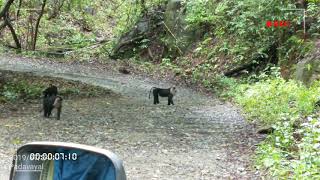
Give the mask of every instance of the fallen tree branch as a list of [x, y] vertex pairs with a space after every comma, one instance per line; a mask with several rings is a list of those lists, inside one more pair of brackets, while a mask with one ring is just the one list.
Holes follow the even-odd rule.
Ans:
[[[119, 43], [120, 45], [118, 47], [117, 46], [113, 52], [116, 52], [124, 46], [131, 43], [135, 42], [144, 38], [144, 36], [142, 35], [137, 37], [136, 37], [132, 39]], [[111, 56], [112, 58], [112, 55]]]
[[170, 34], [172, 35], [176, 42], [176, 46], [179, 51], [180, 56], [184, 55], [183, 54], [183, 53], [179, 47], [177, 43], [178, 41], [178, 40], [167, 25], [165, 24], [167, 23], [163, 22], [164, 25]]
[[250, 68], [252, 68], [252, 67], [257, 65], [257, 63], [248, 63], [250, 64], [245, 64], [241, 66], [229, 71], [224, 73], [224, 75], [228, 77], [233, 76], [233, 75], [238, 73], [244, 70], [246, 70]]

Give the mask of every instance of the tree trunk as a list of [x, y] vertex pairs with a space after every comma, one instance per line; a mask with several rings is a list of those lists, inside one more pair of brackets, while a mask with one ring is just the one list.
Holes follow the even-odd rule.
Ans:
[[19, 0], [19, 3], [17, 12], [16, 16], [17, 20], [19, 19], [21, 6], [22, 6], [22, 0]]
[[5, 18], [5, 23], [9, 28], [11, 32], [13, 38], [15, 42], [16, 46], [17, 49], [21, 49], [21, 45], [17, 35], [11, 23], [8, 13], [7, 14]]
[[36, 22], [35, 31], [34, 37], [33, 41], [32, 50], [35, 50], [36, 46], [37, 37], [38, 35], [38, 31], [40, 23], [40, 21], [43, 15], [45, 6], [46, 4], [46, 0], [43, 0], [42, 7], [41, 6], [41, 11], [38, 18]]
[[8, 0], [1, 11], [0, 12], [0, 18], [5, 16], [7, 12], [8, 12], [11, 5], [14, 1], [15, 0]]
[[15, 42], [16, 46], [17, 49], [21, 49], [21, 45], [17, 35], [11, 23], [11, 21], [9, 17], [9, 12], [8, 12], [10, 8], [10, 7], [14, 1], [15, 0], [8, 0], [1, 11], [0, 12], [0, 18], [4, 18], [4, 22], [0, 25], [0, 32], [7, 26], [8, 26], [11, 32], [13, 38]]

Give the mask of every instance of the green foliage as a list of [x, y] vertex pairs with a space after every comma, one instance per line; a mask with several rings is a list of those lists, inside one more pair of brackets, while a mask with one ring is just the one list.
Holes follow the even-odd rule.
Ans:
[[[304, 51], [300, 48], [301, 43], [286, 42], [290, 38], [288, 32], [293, 32], [296, 25], [302, 22], [301, 14], [291, 11], [282, 11], [279, 9], [288, 8], [295, 8], [294, 0], [283, 1], [269, 0], [256, 1], [252, 0], [228, 1], [221, 1], [195, 0], [193, 1], [183, 1], [186, 7], [187, 17], [186, 19], [190, 26], [195, 29], [205, 26], [208, 34], [218, 38], [216, 46], [207, 48], [204, 44], [199, 52], [204, 51], [209, 60], [220, 54], [226, 55], [233, 59], [232, 61], [240, 63], [248, 61], [252, 61], [259, 57], [267, 57], [267, 51], [272, 44], [279, 44], [282, 49], [280, 53], [281, 60], [286, 61], [296, 57], [286, 55], [290, 52]], [[54, 47], [61, 48], [74, 49], [76, 53], [72, 53], [71, 57], [79, 56], [87, 59], [95, 57], [105, 57], [115, 39], [130, 29], [142, 15], [142, 8], [141, 1], [128, 1], [116, 0], [106, 3], [101, 0], [96, 1], [82, 0], [72, 0], [64, 1], [63, 6], [59, 9], [56, 17], [52, 19], [48, 19], [51, 14], [62, 4], [63, 0], [47, 1], [46, 12], [41, 21], [38, 41], [37, 42], [37, 49], [45, 51]], [[29, 1], [24, 3], [20, 13], [20, 17], [13, 22], [20, 40], [24, 49], [28, 49], [29, 38], [31, 28], [30, 19], [36, 19], [37, 13], [27, 10], [40, 8], [40, 1]], [[309, 32], [316, 37], [319, 32], [320, 24], [319, 12], [320, 14], [320, 7], [318, 2], [312, 3], [308, 3], [308, 17], [313, 19]], [[264, 23], [268, 20], [289, 20], [294, 25], [289, 28], [266, 28]], [[151, 0], [145, 2], [146, 9], [150, 9], [167, 1], [165, 0]], [[97, 38], [102, 39], [107, 39], [109, 43], [87, 50], [82, 48], [90, 46], [96, 43]], [[7, 44], [12, 44], [12, 39], [11, 34], [6, 30], [3, 37], [3, 41]], [[175, 46], [185, 46], [185, 42], [179, 40], [184, 38], [177, 37], [178, 42], [163, 42]], [[18, 11], [18, 1], [15, 1], [11, 9], [11, 15]], [[94, 16], [87, 12], [87, 7], [95, 11]], [[0, 0], [0, 6], [4, 1]], [[303, 56], [304, 52], [299, 53]]]
[[211, 1], [205, 0], [196, 0], [192, 1], [188, 1], [186, 4], [186, 6], [188, 13], [188, 15], [186, 19], [189, 24], [198, 27], [196, 26], [213, 22], [214, 18], [215, 18], [214, 13], [214, 6], [216, 3], [216, 1], [215, 0]]
[[240, 83], [235, 80], [236, 79], [228, 78], [224, 76], [216, 75], [218, 76], [213, 77], [207, 82], [204, 85], [208, 88], [212, 88], [221, 98], [225, 99], [229, 99], [233, 97], [238, 93], [239, 89], [237, 88], [239, 84]]
[[280, 78], [273, 79], [269, 79], [265, 81], [261, 81], [254, 84], [249, 90], [245, 91], [243, 95], [236, 97], [237, 102], [244, 107], [245, 111], [250, 112], [248, 115], [251, 119], [257, 118], [262, 119], [264, 123], [271, 124], [280, 120], [285, 117], [289, 114], [292, 116], [303, 116], [312, 113], [314, 108], [314, 104], [317, 98], [314, 94], [320, 93], [318, 90], [307, 89], [306, 87], [292, 80], [286, 81]]
[[[94, 58], [105, 58], [108, 54], [115, 40], [115, 36], [119, 36], [133, 26], [142, 14], [142, 8], [141, 1], [126, 1], [118, 0], [107, 2], [100, 0], [96, 1], [82, 0], [56, 0], [47, 2], [45, 13], [41, 21], [36, 48], [42, 52], [68, 49], [73, 51], [67, 54], [67, 58], [74, 58], [84, 60], [88, 60]], [[13, 22], [24, 50], [30, 49], [30, 38], [31, 32], [38, 14], [27, 9], [38, 9], [42, 4], [38, 1], [28, 1], [28, 3], [23, 3], [19, 18]], [[147, 9], [160, 4], [166, 0], [153, 0], [144, 2]], [[6, 44], [12, 44], [12, 38], [9, 31], [5, 31], [2, 38]], [[16, 13], [18, 9], [18, 1], [15, 1], [11, 8], [12, 14]], [[30, 19], [33, 19], [31, 23]], [[46, 53], [40, 53], [40, 55]], [[50, 15], [57, 14], [54, 16]]]
[[[113, 32], [118, 36], [129, 30], [137, 21], [141, 16], [142, 14], [142, 8], [140, 2], [142, 1], [127, 1], [117, 0], [117, 7], [116, 11], [113, 12], [117, 26], [114, 28]], [[144, 2], [147, 9], [149, 9], [153, 7], [164, 3], [167, 0], [149, 0]]]
[[171, 59], [167, 58], [163, 58], [161, 62], [161, 65], [164, 67], [170, 67], [168, 68], [173, 67], [174, 67], [173, 62], [172, 64]]
[[43, 87], [35, 85], [30, 85], [28, 82], [24, 81], [20, 81], [18, 82], [14, 82], [6, 83], [4, 86], [2, 94], [5, 98], [6, 100], [11, 101], [15, 101], [19, 99], [34, 99], [39, 97], [39, 94], [41, 94]]
[[309, 52], [314, 48], [314, 45], [313, 41], [305, 41], [302, 39], [294, 35], [293, 34], [279, 49], [278, 47], [279, 55], [279, 59], [280, 65], [284, 66], [296, 63], [297, 59], [302, 59], [304, 55], [305, 55]]
[[320, 1], [316, 1], [318, 2], [314, 2], [308, 3], [308, 7], [307, 12], [309, 18], [313, 18], [314, 19], [314, 23], [313, 21], [310, 26], [311, 26], [309, 32], [311, 34], [319, 34], [320, 24], [320, 20], [319, 16], [320, 12]]
[[[296, 1], [292, 0], [285, 1], [269, 0], [256, 1], [252, 0], [226, 1], [218, 1], [196, 0], [194, 1], [187, 1], [187, 19], [190, 25], [196, 28], [204, 24], [211, 27], [210, 32], [217, 40], [215, 46], [211, 49], [212, 53], [208, 53], [208, 49], [202, 48], [208, 56], [209, 60], [215, 56], [211, 54], [227, 56], [235, 63], [240, 63], [252, 62], [259, 58], [268, 58], [270, 48], [275, 45], [282, 50], [279, 53], [280, 58], [285, 64], [290, 63], [298, 57], [302, 56], [311, 49], [309, 46], [301, 48], [301, 46], [305, 46], [301, 34], [298, 38], [298, 32], [294, 29], [303, 30], [296, 27], [301, 26], [303, 20], [301, 12], [297, 11], [286, 11], [281, 9], [295, 9], [295, 5]], [[320, 12], [320, 6], [311, 3], [308, 9], [313, 20], [312, 26], [308, 32], [311, 33], [319, 32], [319, 27], [320, 17], [318, 16]], [[266, 28], [266, 21], [274, 21], [276, 20], [286, 20], [290, 21], [290, 26], [285, 28], [281, 27], [275, 28]], [[294, 33], [295, 42], [293, 44], [290, 33]]]
[[[302, 124], [300, 129], [294, 129], [287, 121], [283, 122], [279, 122], [274, 126], [277, 128], [275, 133], [271, 136], [269, 136], [267, 140], [261, 144], [257, 150], [257, 154], [256, 158], [257, 162], [257, 168], [262, 169], [268, 169], [269, 173], [275, 178], [286, 179], [320, 179], [319, 169], [320, 171], [319, 156], [319, 149], [320, 131], [319, 120], [309, 117], [306, 122]], [[293, 136], [299, 134], [303, 138], [300, 140], [296, 140]]]
[[314, 178], [315, 179], [319, 179], [320, 177], [319, 171], [320, 169], [320, 158], [319, 154], [320, 142], [320, 130], [319, 132], [320, 127], [319, 120], [314, 118], [310, 118], [306, 123], [302, 124], [302, 128], [299, 133], [303, 134], [304, 136], [301, 141], [302, 142], [298, 145], [300, 152], [300, 162], [298, 161], [294, 161], [292, 165], [292, 168], [297, 172], [299, 172], [293, 177], [296, 179], [300, 179], [305, 176], [310, 176]]
[[139, 4], [134, 1], [122, 1], [124, 2], [119, 5], [122, 7], [119, 7], [116, 13], [116, 23], [117, 25], [115, 29], [114, 30], [115, 34], [119, 36], [120, 35], [125, 32], [134, 25], [136, 21], [137, 21], [141, 14], [141, 8]]
[[77, 88], [67, 88], [69, 89], [65, 89], [61, 91], [61, 94], [74, 94], [79, 95], [80, 94], [80, 90]]
[[177, 74], [180, 74], [182, 71], [182, 69], [180, 68], [175, 64], [170, 60], [172, 59], [167, 58], [163, 58], [160, 65], [161, 69], [162, 70], [166, 71], [170, 70]]
[[272, 126], [275, 130], [265, 141], [260, 144], [256, 151], [255, 159], [256, 161], [256, 168], [268, 174], [271, 179], [320, 179], [320, 158], [319, 154], [320, 142], [320, 108], [315, 109], [315, 104], [320, 98], [320, 81], [313, 83], [310, 87], [306, 87], [300, 83], [292, 80], [286, 81], [280, 77], [279, 67], [271, 67], [271, 74], [262, 73], [259, 75], [251, 75], [246, 79], [241, 81], [221, 76], [217, 76], [213, 79], [207, 79], [202, 82], [205, 86], [213, 87], [219, 93], [220, 97], [227, 98], [231, 98], [242, 107], [248, 119], [257, 121], [268, 126]]
[[271, 125], [275, 130], [273, 134], [269, 135], [267, 139], [258, 147], [256, 155], [257, 168], [261, 170], [266, 170], [269, 175], [276, 179], [320, 179], [320, 162], [319, 153], [320, 143], [320, 128], [319, 115], [315, 109], [315, 102], [319, 100], [320, 88], [320, 82], [316, 82], [312, 86], [308, 88], [299, 83], [292, 80], [286, 81], [279, 77], [276, 72], [272, 77], [263, 75], [259, 76], [260, 81], [252, 84], [242, 83], [236, 83], [228, 78], [220, 78], [219, 82], [229, 91], [228, 95], [233, 97], [238, 104], [242, 106], [248, 118], [253, 120], [257, 120], [261, 123]]
[[[103, 49], [104, 44], [99, 44], [98, 39], [104, 41], [108, 38], [112, 38], [111, 32], [113, 28], [114, 20], [113, 15], [116, 13], [111, 10], [120, 5], [121, 1], [116, 1], [109, 3], [105, 3], [104, 1], [74, 0], [70, 0], [66, 1], [62, 0], [55, 0], [51, 1], [48, 1], [45, 9], [45, 13], [41, 21], [40, 27], [37, 40], [37, 46], [36, 50], [43, 52], [68, 49], [73, 51], [68, 57], [80, 59], [81, 58], [87, 59], [99, 57], [103, 57], [106, 53]], [[19, 17], [13, 23], [14, 26], [22, 45], [23, 50], [29, 50], [32, 31], [35, 25], [35, 20], [39, 14], [29, 9], [39, 9], [41, 5], [41, 1], [29, 1], [22, 4]], [[5, 44], [12, 44], [12, 38], [10, 33], [7, 29], [3, 31], [1, 38]], [[10, 9], [12, 16], [17, 12], [19, 1], [15, 1]], [[35, 53], [32, 55], [39, 55], [43, 56], [45, 53]], [[54, 16], [50, 16], [53, 14], [57, 14]], [[94, 49], [90, 47], [94, 45]], [[89, 49], [81, 49], [89, 47]]]
[[73, 45], [78, 48], [86, 47], [87, 46], [95, 42], [94, 38], [93, 37], [89, 38], [91, 37], [86, 37], [85, 35], [81, 34], [74, 34], [74, 35], [67, 38], [66, 40], [66, 44], [69, 45]]

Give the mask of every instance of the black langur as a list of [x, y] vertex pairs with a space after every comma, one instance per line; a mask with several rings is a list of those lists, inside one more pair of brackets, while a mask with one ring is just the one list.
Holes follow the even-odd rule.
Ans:
[[44, 98], [46, 97], [53, 96], [51, 95], [57, 96], [58, 92], [58, 88], [55, 86], [51, 84], [50, 84], [48, 88], [46, 88], [43, 92]]
[[42, 110], [44, 111], [44, 117], [49, 118], [51, 115], [51, 113], [54, 107], [53, 105], [55, 101], [56, 97], [55, 95], [50, 95], [52, 96], [45, 96], [43, 99], [43, 106]]
[[167, 89], [165, 89], [154, 87], [151, 88], [149, 94], [149, 100], [150, 98], [151, 91], [153, 92], [154, 100], [154, 104], [158, 104], [160, 103], [159, 100], [159, 96], [164, 97], [168, 97], [168, 105], [170, 105], [170, 104], [174, 105], [173, 98], [177, 92], [176, 87], [172, 86], [174, 87], [171, 87]]
[[51, 115], [53, 109], [57, 109], [57, 114], [56, 119], [59, 120], [60, 118], [62, 106], [62, 97], [53, 95], [42, 98], [44, 99], [43, 100], [43, 105], [44, 117], [49, 118]]
[[56, 119], [59, 120], [60, 118], [61, 111], [62, 107], [62, 99], [59, 95], [58, 97], [58, 88], [55, 86], [51, 84], [50, 84], [48, 88], [46, 88], [43, 92], [43, 107], [41, 111], [43, 110], [44, 112], [44, 117], [49, 118], [51, 115], [53, 109], [56, 108], [57, 110], [57, 115]]

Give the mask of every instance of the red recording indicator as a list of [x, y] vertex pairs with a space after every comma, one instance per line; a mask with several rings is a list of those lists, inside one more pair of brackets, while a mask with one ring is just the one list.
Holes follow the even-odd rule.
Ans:
[[272, 27], [288, 27], [290, 23], [288, 22], [290, 21], [281, 21], [275, 20], [277, 21], [267, 21], [266, 23], [266, 27], [270, 28], [270, 27], [274, 26]]

